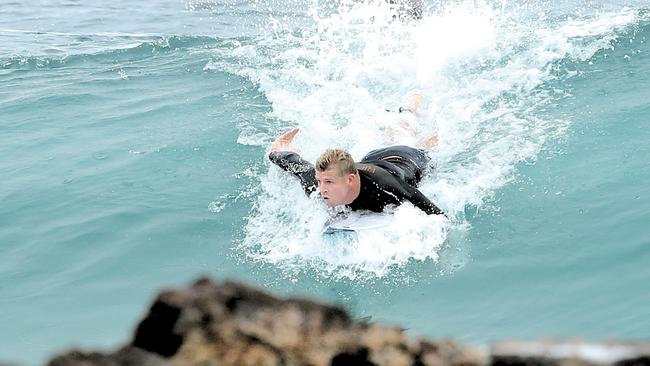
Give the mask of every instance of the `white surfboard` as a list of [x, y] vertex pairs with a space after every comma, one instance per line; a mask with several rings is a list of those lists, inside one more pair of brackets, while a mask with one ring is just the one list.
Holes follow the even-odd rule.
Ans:
[[393, 222], [393, 215], [381, 213], [366, 213], [364, 214], [352, 214], [349, 216], [340, 220], [337, 220], [326, 225], [323, 232], [325, 234], [331, 234], [344, 231], [351, 232], [356, 232], [366, 230], [371, 230], [381, 228], [386, 226]]

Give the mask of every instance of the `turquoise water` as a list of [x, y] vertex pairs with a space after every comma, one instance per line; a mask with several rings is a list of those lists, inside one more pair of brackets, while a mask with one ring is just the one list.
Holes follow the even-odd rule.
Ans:
[[[306, 2], [156, 1], [143, 4], [61, 1], [24, 4], [0, 0], [0, 248], [0, 360], [31, 366], [70, 346], [112, 348], [127, 340], [158, 288], [185, 284], [200, 274], [247, 281], [284, 295], [312, 296], [347, 306], [357, 318], [402, 326], [414, 335], [454, 338], [477, 345], [504, 338], [579, 337], [592, 340], [649, 338], [650, 332], [650, 184], [650, 55], [650, 14], [644, 1], [575, 2], [531, 5], [526, 2], [430, 2], [420, 22], [397, 22], [384, 2]], [[421, 189], [450, 214], [450, 220], [425, 216], [406, 204], [396, 211], [396, 223], [385, 230], [356, 237], [323, 239], [319, 231], [326, 215], [321, 205], [304, 197], [295, 182], [268, 164], [265, 150], [276, 135], [291, 126], [302, 127], [295, 145], [312, 161], [326, 146], [344, 146], [356, 156], [386, 143], [380, 127], [394, 122], [384, 108], [396, 108], [412, 90], [419, 90], [427, 101], [419, 121], [423, 132], [439, 131], [442, 143], [431, 155], [438, 168]]]

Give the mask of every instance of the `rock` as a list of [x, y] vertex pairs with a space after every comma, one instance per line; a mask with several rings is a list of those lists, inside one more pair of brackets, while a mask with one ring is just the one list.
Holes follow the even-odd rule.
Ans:
[[74, 350], [52, 359], [47, 366], [308, 366], [603, 366], [650, 366], [650, 344], [636, 343], [531, 342], [504, 342], [495, 344], [488, 349], [468, 347], [449, 340], [433, 341], [411, 339], [402, 329], [354, 321], [343, 308], [303, 299], [281, 299], [249, 286], [231, 282], [217, 283], [203, 277], [188, 288], [163, 291], [155, 300], [148, 313], [138, 326], [133, 338], [128, 345], [111, 353], [86, 352]]
[[55, 357], [49, 361], [48, 366], [168, 366], [169, 364], [165, 359], [157, 355], [138, 348], [127, 346], [111, 354], [92, 352], [85, 352], [78, 350], [72, 350], [65, 354]]
[[650, 344], [636, 343], [591, 343], [579, 341], [561, 342], [545, 341], [547, 342], [504, 342], [493, 345], [491, 352], [493, 366], [546, 366], [603, 365], [621, 366], [625, 365], [650, 366]]
[[[188, 290], [163, 292], [156, 300], [149, 313], [140, 324], [131, 345], [169, 358], [174, 362], [193, 364], [217, 361], [224, 366], [270, 365], [341, 365], [353, 361], [357, 364], [380, 365], [413, 365], [417, 359], [432, 359], [424, 356], [425, 352], [437, 355], [441, 365], [451, 365], [452, 358], [466, 349], [448, 342], [438, 346], [434, 343], [418, 343], [411, 340], [399, 328], [389, 328], [353, 322], [347, 313], [339, 307], [320, 304], [309, 300], [297, 299], [282, 300], [254, 288], [229, 282], [216, 284], [208, 279], [200, 279]], [[485, 365], [486, 358], [473, 356], [464, 358], [477, 362], [470, 365], [480, 366]], [[435, 351], [454, 348], [455, 352], [447, 354]]]

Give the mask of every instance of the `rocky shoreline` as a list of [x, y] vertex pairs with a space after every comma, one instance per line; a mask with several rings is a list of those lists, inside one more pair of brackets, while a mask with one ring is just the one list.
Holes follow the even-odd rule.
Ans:
[[232, 282], [216, 283], [207, 278], [201, 278], [187, 288], [163, 291], [158, 296], [128, 344], [112, 352], [100, 352], [72, 350], [54, 357], [48, 362], [48, 366], [172, 366], [308, 366], [337, 366], [348, 365], [371, 366], [563, 366], [633, 366], [650, 365], [650, 343], [630, 343], [538, 342], [503, 342], [480, 348], [462, 345], [450, 340], [432, 341], [412, 338], [399, 328], [355, 322], [344, 309], [303, 299], [282, 299], [249, 286]]

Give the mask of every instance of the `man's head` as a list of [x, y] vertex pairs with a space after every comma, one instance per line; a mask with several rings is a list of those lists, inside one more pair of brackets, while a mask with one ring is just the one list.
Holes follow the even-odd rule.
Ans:
[[351, 156], [347, 151], [340, 149], [328, 149], [320, 156], [316, 162], [316, 178], [319, 185], [319, 189], [326, 204], [330, 207], [351, 203], [358, 195], [358, 189], [359, 185], [358, 174], [354, 161]]

